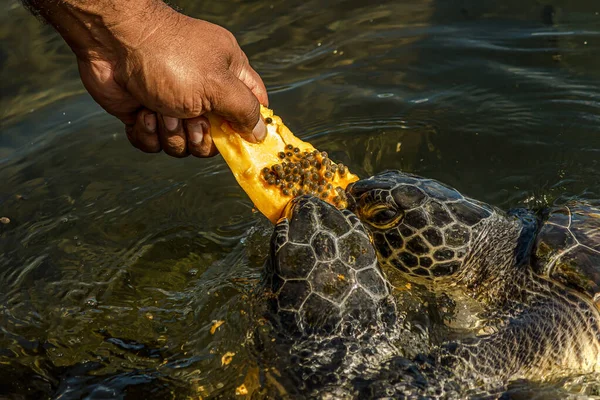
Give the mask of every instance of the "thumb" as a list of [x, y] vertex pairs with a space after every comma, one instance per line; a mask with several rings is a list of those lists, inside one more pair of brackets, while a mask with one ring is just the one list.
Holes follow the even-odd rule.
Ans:
[[266, 134], [266, 128], [260, 116], [260, 104], [258, 100], [249, 88], [240, 80], [229, 72], [219, 90], [218, 95], [213, 97], [212, 106], [212, 111], [216, 114], [222, 117], [231, 124], [232, 128], [248, 141], [253, 142], [259, 142], [263, 140]]
[[256, 71], [248, 64], [242, 71], [239, 76], [239, 78], [252, 92], [261, 104], [268, 107], [269, 104], [267, 91], [265, 86], [262, 80]]

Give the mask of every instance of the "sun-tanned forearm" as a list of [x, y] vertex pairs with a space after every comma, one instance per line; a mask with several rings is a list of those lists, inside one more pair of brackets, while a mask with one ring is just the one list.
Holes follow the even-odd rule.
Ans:
[[250, 66], [247, 58], [230, 32], [219, 26], [181, 14], [159, 0], [22, 0], [28, 8], [52, 25], [61, 35], [76, 55], [82, 81], [89, 93], [104, 109], [121, 120], [126, 126], [127, 136], [133, 145], [147, 152], [164, 151], [172, 156], [181, 157], [191, 154], [202, 157], [216, 154], [216, 149], [212, 141], [208, 119], [203, 114], [207, 112], [218, 114], [230, 122], [234, 128], [250, 141], [260, 141], [267, 131], [259, 116], [260, 103], [267, 104], [267, 94], [262, 80]]
[[[22, 0], [33, 13], [40, 16], [54, 27], [58, 31], [78, 57], [85, 58], [94, 58], [100, 51], [103, 57], [109, 56], [111, 52], [118, 52], [125, 48], [136, 48], [156, 30], [161, 28], [162, 24], [169, 24], [177, 14], [165, 4], [159, 0]], [[144, 22], [149, 20], [158, 21], [150, 27]]]

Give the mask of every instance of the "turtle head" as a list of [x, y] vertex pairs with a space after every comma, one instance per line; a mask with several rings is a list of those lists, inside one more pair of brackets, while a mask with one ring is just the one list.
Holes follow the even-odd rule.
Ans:
[[389, 285], [379, 268], [375, 251], [366, 230], [354, 214], [347, 210], [341, 210], [315, 197], [301, 195], [289, 203], [271, 238], [271, 256], [266, 270], [267, 286], [271, 292], [270, 307], [271, 316], [276, 317], [286, 330], [301, 334], [312, 334], [331, 335], [348, 326], [360, 330], [378, 320], [382, 305], [387, 307]]
[[[267, 338], [265, 349], [275, 352], [276, 357], [268, 359], [281, 372], [278, 382], [289, 382], [286, 388], [299, 389], [304, 393], [328, 393], [329, 388], [335, 389], [332, 398], [344, 397], [348, 379], [347, 371], [356, 366], [356, 360], [360, 359], [361, 366], [368, 370], [376, 368], [395, 350], [389, 345], [400, 332], [403, 325], [399, 320], [388, 281], [382, 273], [368, 233], [355, 215], [347, 210], [341, 210], [314, 196], [300, 196], [291, 201], [276, 226], [271, 239], [271, 253], [265, 269], [266, 316], [272, 336]], [[291, 397], [301, 397], [292, 392]]]
[[454, 275], [462, 266], [479, 226], [495, 212], [492, 207], [463, 196], [456, 190], [437, 181], [397, 171], [387, 171], [370, 178], [353, 183], [347, 190], [351, 210], [357, 215], [371, 233], [380, 261], [416, 278], [435, 279]]

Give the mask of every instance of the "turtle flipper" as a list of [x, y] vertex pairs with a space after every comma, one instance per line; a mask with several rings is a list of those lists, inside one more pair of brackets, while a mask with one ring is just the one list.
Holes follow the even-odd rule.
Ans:
[[491, 386], [517, 379], [543, 380], [550, 375], [554, 377], [585, 373], [600, 372], [600, 315], [585, 297], [559, 284], [534, 276], [530, 276], [527, 302], [530, 306], [522, 309], [508, 319], [507, 324], [501, 327], [495, 333], [445, 345], [438, 354], [441, 365], [451, 366], [456, 375], [473, 382], [478, 381], [487, 383]]
[[527, 300], [534, 305], [515, 312], [505, 325], [492, 334], [446, 343], [429, 354], [422, 354], [411, 360], [397, 356], [382, 363], [376, 376], [359, 380], [360, 398], [433, 398], [454, 399], [487, 397], [492, 393], [500, 393], [507, 390], [507, 383], [519, 380], [540, 381], [550, 376], [554, 379], [559, 377], [578, 376], [582, 373], [597, 373], [600, 369], [600, 318], [595, 308], [591, 306], [588, 300], [567, 288], [556, 286], [554, 282], [533, 278], [533, 285], [528, 289], [536, 294]]

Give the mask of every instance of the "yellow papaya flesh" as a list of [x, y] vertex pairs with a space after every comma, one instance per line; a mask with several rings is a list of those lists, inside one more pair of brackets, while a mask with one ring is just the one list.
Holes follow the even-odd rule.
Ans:
[[289, 201], [295, 197], [304, 194], [317, 196], [342, 209], [347, 206], [345, 189], [348, 184], [359, 179], [342, 164], [337, 164], [330, 160], [327, 153], [316, 150], [312, 145], [297, 138], [283, 123], [280, 117], [274, 115], [272, 110], [261, 106], [261, 115], [267, 127], [266, 138], [260, 143], [251, 143], [245, 140], [225, 121], [213, 115], [209, 115], [213, 141], [234, 175], [237, 181], [253, 202], [256, 208], [266, 216], [271, 222], [276, 223]]

